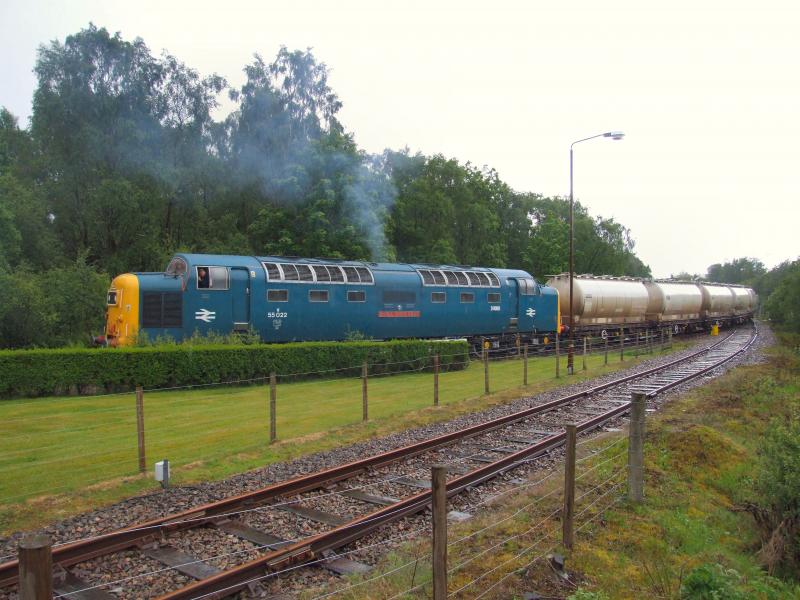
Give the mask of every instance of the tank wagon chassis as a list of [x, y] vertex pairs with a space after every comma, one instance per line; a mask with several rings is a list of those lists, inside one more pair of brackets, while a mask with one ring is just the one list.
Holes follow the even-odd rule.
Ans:
[[[101, 535], [53, 547], [53, 563], [59, 573], [54, 581], [57, 594], [106, 600], [117, 597], [103, 589], [110, 585], [135, 586], [137, 571], [129, 566], [134, 559], [126, 558], [126, 573], [120, 573], [117, 583], [92, 576], [95, 585], [77, 576], [90, 577], [92, 560], [120, 551], [136, 551], [167, 566], [146, 574], [149, 587], [157, 577], [178, 572], [195, 581], [161, 596], [161, 600], [228, 596], [277, 574], [303, 565], [319, 567], [342, 574], [369, 568], [346, 557], [351, 543], [398, 519], [422, 512], [431, 504], [430, 482], [401, 475], [403, 470], [436, 463], [448, 463], [447, 495], [451, 498], [510, 471], [530, 469], [534, 460], [565, 443], [564, 423], [578, 421], [578, 433], [586, 433], [628, 413], [632, 391], [646, 394], [650, 400], [662, 392], [711, 371], [747, 350], [757, 337], [757, 330], [736, 330], [710, 347], [646, 371], [624, 376], [577, 393], [486, 422], [343, 465], [276, 483], [250, 492]], [[228, 553], [253, 558], [223, 571], [203, 559], [185, 554], [175, 547], [175, 538], [192, 529], [216, 530], [252, 544], [250, 550]], [[317, 534], [291, 540], [248, 524], [247, 519], [260, 508], [267, 514], [289, 513], [325, 526]], [[334, 494], [362, 504], [357, 519], [345, 518], [308, 507], [308, 503]], [[362, 490], [390, 482], [395, 487], [417, 490], [401, 498], [369, 494]], [[9, 588], [18, 582], [18, 562], [0, 563], [0, 588]], [[128, 595], [142, 597], [152, 588], [139, 586]]]

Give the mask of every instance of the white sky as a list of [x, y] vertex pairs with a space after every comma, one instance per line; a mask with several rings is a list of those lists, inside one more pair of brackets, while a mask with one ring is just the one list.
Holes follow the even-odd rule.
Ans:
[[568, 152], [571, 141], [609, 130], [625, 131], [625, 141], [595, 140], [576, 146], [575, 195], [594, 215], [613, 216], [632, 230], [640, 257], [661, 277], [684, 270], [703, 273], [710, 264], [744, 256], [758, 257], [769, 266], [800, 254], [800, 174], [800, 4], [797, 0], [644, 2], [640, 0], [553, 2], [392, 2], [206, 2], [90, 0], [3, 0], [0, 11], [0, 102], [27, 123], [35, 81], [32, 71], [38, 44], [61, 38], [93, 22], [127, 38], [142, 37], [155, 55], [165, 49], [204, 74], [218, 72], [236, 88], [243, 82], [242, 68], [256, 51], [271, 61], [282, 43], [291, 49], [313, 47], [315, 56], [331, 68], [330, 83], [345, 105], [339, 117], [361, 147], [372, 152], [403, 147], [494, 167], [514, 189], [552, 195], [569, 194]]

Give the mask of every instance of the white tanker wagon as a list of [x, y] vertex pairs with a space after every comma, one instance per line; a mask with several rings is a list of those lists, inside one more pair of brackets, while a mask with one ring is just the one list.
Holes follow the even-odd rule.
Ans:
[[[574, 301], [573, 306], [575, 331], [594, 332], [618, 328], [631, 329], [654, 328], [669, 325], [676, 332], [688, 329], [709, 329], [713, 324], [725, 325], [736, 322], [741, 323], [751, 318], [757, 304], [757, 296], [752, 289], [734, 285], [668, 280], [655, 280], [625, 277], [577, 275], [573, 278]], [[548, 278], [547, 285], [558, 290], [562, 324], [569, 326], [570, 302], [570, 274], [563, 273]]]

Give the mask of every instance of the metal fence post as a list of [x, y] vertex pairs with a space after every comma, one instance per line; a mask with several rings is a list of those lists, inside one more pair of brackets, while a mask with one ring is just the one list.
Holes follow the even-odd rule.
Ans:
[[269, 407], [270, 429], [270, 443], [275, 442], [277, 437], [276, 430], [276, 403], [277, 397], [276, 374], [275, 372], [270, 372], [270, 400]]
[[434, 406], [439, 406], [439, 378], [440, 360], [439, 355], [437, 352], [434, 356]]
[[18, 547], [19, 600], [51, 600], [53, 596], [52, 569], [52, 547], [50, 538], [42, 534], [24, 536]]
[[564, 498], [564, 503], [562, 517], [562, 524], [563, 544], [568, 549], [572, 549], [574, 544], [574, 518], [575, 496], [575, 475], [576, 453], [576, 437], [577, 429], [575, 423], [566, 424], [566, 437], [565, 448], [566, 452], [565, 461]]
[[447, 519], [446, 466], [440, 465], [433, 465], [431, 481], [432, 487], [432, 554], [433, 580], [433, 600], [446, 600], [447, 596]]
[[583, 359], [582, 368], [585, 372], [587, 369], [587, 342], [588, 338], [585, 336], [583, 339]]
[[624, 328], [620, 328], [620, 361], [624, 363]]
[[604, 365], [608, 366], [608, 335], [607, 333], [604, 339]]
[[523, 383], [526, 387], [528, 384], [528, 345], [527, 342], [524, 346], [523, 363]]
[[644, 469], [643, 453], [644, 447], [646, 403], [646, 394], [632, 393], [631, 398], [631, 410], [628, 461], [628, 499], [632, 502], [641, 503], [643, 499]]
[[362, 366], [362, 421], [368, 421], [368, 365], [365, 360]]
[[484, 366], [485, 394], [490, 394], [489, 375], [488, 349], [486, 346], [487, 342], [483, 341], [483, 358]]
[[145, 436], [143, 394], [143, 390], [142, 386], [136, 386], [136, 390], [135, 394], [136, 398], [137, 429], [139, 470], [143, 475], [146, 471]]
[[556, 371], [556, 378], [560, 378], [560, 336], [557, 332], [556, 337], [555, 345]]

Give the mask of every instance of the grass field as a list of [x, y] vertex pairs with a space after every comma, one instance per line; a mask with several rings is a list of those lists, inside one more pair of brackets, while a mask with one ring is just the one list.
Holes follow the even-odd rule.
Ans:
[[[490, 361], [490, 396], [484, 395], [483, 364], [474, 362], [465, 370], [440, 374], [440, 407], [433, 409], [433, 375], [429, 372], [369, 378], [369, 423], [361, 423], [362, 399], [361, 382], [359, 377], [278, 384], [277, 415], [278, 444], [269, 444], [269, 386], [212, 387], [145, 393], [145, 429], [148, 475], [138, 475], [135, 394], [71, 398], [61, 397], [0, 401], [0, 530], [7, 532], [39, 524], [154, 487], [151, 471], [154, 461], [169, 458], [175, 483], [215, 479], [273, 462], [472, 411], [519, 396], [522, 391], [535, 393], [630, 365], [635, 360], [632, 353], [620, 364], [618, 354], [611, 354], [606, 368], [602, 354], [588, 357], [588, 372], [581, 371], [581, 357], [576, 357], [576, 377], [555, 379], [554, 357], [529, 359], [529, 387], [522, 388], [523, 362], [518, 359]], [[562, 356], [562, 374], [566, 361]]]

